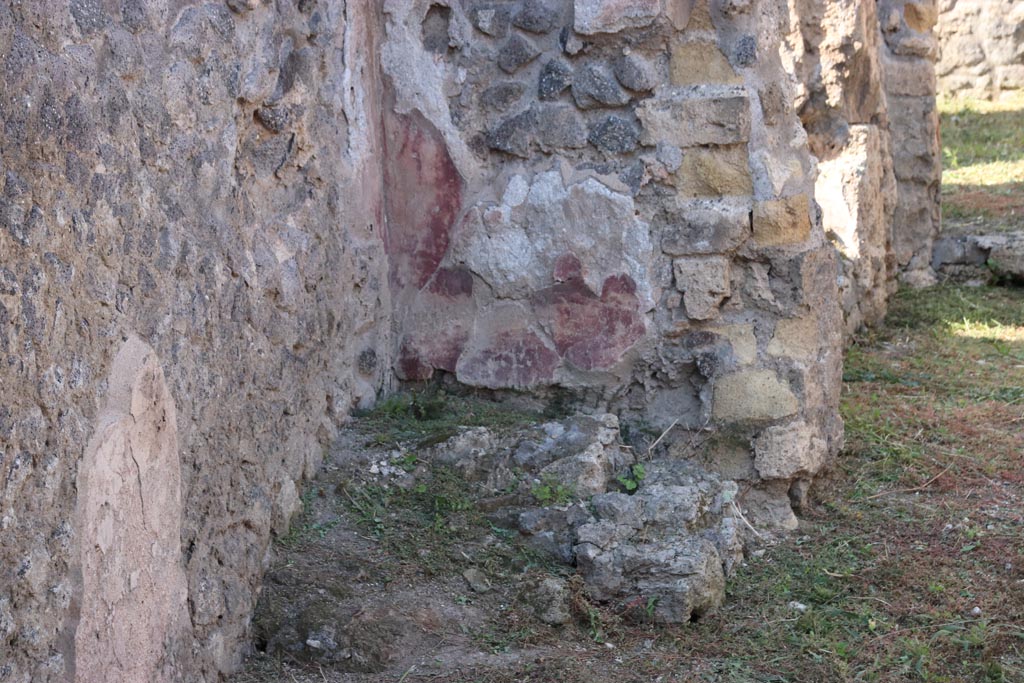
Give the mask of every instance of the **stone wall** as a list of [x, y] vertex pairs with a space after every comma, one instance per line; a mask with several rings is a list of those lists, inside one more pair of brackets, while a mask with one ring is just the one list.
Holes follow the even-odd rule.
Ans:
[[[835, 257], [825, 238], [813, 196], [813, 173], [804, 132], [794, 114], [778, 48], [786, 13], [785, 3], [730, 0], [465, 2], [388, 2], [382, 62], [394, 107], [387, 115], [389, 188], [406, 188], [389, 207], [389, 240], [399, 345], [397, 372], [404, 381], [423, 381], [445, 372], [464, 384], [492, 389], [570, 388], [600, 409], [612, 409], [659, 432], [672, 426], [682, 457], [700, 457], [719, 472], [772, 491], [772, 522], [794, 523], [786, 492], [795, 480], [807, 480], [839, 445], [841, 429], [835, 410], [840, 364]], [[770, 475], [759, 473], [755, 458], [783, 449], [812, 451]], [[711, 447], [696, 453], [689, 446], [701, 430], [712, 431]]]
[[7, 87], [1, 92], [0, 301], [0, 482], [0, 681], [213, 681], [236, 665], [272, 532], [283, 532], [298, 502], [296, 482], [315, 471], [337, 421], [393, 382], [447, 377], [482, 389], [545, 391], [560, 386], [591, 409], [609, 409], [659, 432], [671, 428], [672, 453], [742, 483], [739, 501], [758, 525], [791, 529], [810, 480], [842, 442], [837, 409], [841, 359], [836, 260], [813, 197], [814, 168], [778, 50], [787, 19], [784, 0], [418, 0], [352, 1], [48, 0], [0, 6], [0, 48]]
[[297, 503], [296, 480], [316, 469], [337, 420], [355, 404], [372, 402], [388, 373], [389, 326], [377, 137], [368, 134], [380, 113], [366, 110], [375, 92], [372, 35], [357, 7], [337, 0], [197, 2], [170, 0], [37, 0], [0, 4], [0, 128], [0, 662], [0, 682], [214, 680], [235, 665], [252, 609], [272, 528], [283, 531]]
[[882, 320], [898, 279], [913, 286], [934, 282], [929, 263], [931, 244], [938, 231], [940, 160], [934, 74], [935, 39], [932, 33], [936, 9], [931, 3], [846, 0], [790, 0], [790, 28], [781, 53], [797, 84], [796, 108], [809, 136], [811, 151], [819, 161], [815, 196], [822, 207], [824, 229], [841, 254], [843, 271], [839, 286], [847, 333]]
[[878, 8], [884, 42], [882, 57], [884, 86], [888, 102], [889, 123], [892, 134], [893, 167], [897, 181], [897, 198], [893, 228], [893, 248], [903, 282], [911, 286], [934, 285], [935, 277], [930, 266], [933, 243], [938, 234], [941, 221], [940, 204], [941, 152], [936, 94], [935, 62], [938, 55], [938, 46], [934, 31], [938, 14], [937, 0], [879, 0]]
[[938, 65], [938, 90], [945, 94], [962, 94], [974, 96], [991, 97], [1005, 91], [1014, 91], [1024, 89], [1024, 3], [1020, 0], [941, 0], [938, 33], [941, 46], [941, 58]]

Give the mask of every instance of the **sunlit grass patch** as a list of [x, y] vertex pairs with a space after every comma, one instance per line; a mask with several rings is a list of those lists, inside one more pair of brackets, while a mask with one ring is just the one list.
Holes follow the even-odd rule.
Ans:
[[944, 166], [951, 172], [977, 165], [1017, 162], [1024, 158], [1024, 129], [1020, 124], [1024, 114], [1024, 93], [996, 101], [940, 98], [938, 104], [941, 120]]
[[949, 331], [955, 336], [982, 340], [1024, 343], [1024, 326], [1007, 325], [994, 321], [986, 321], [972, 320], [966, 317], [959, 321], [949, 322]]
[[948, 232], [956, 232], [961, 227], [971, 226], [972, 231], [981, 225], [986, 231], [1024, 229], [1024, 94], [1015, 94], [995, 101], [961, 98], [940, 98], [938, 104], [940, 114], [943, 162], [943, 214]]
[[951, 168], [943, 173], [943, 181], [948, 188], [954, 190], [959, 186], [967, 186], [990, 189], [996, 194], [1015, 195], [1020, 189], [1011, 184], [1024, 183], [1024, 159], [1018, 160], [1003, 160], [977, 163]]

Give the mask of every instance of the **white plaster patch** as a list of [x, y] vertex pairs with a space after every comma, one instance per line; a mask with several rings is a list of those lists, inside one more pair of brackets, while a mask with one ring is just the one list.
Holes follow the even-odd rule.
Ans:
[[487, 282], [499, 297], [520, 298], [554, 283], [553, 274], [555, 261], [561, 254], [570, 253], [581, 261], [584, 281], [593, 292], [600, 295], [606, 278], [626, 273], [635, 283], [643, 310], [652, 308], [657, 295], [652, 284], [653, 252], [648, 224], [636, 217], [633, 197], [613, 190], [591, 176], [567, 185], [560, 170], [550, 170], [536, 175], [524, 193], [525, 177], [516, 175], [511, 179], [499, 205], [470, 209], [452, 244], [451, 257], [454, 262], [464, 264]]

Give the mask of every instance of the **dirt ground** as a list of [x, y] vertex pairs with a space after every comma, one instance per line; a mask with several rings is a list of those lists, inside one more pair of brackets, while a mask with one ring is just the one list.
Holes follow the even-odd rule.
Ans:
[[[943, 287], [899, 294], [885, 326], [861, 337], [848, 353], [842, 409], [847, 426], [847, 450], [815, 493], [818, 506], [801, 520], [801, 530], [784, 542], [753, 551], [729, 584], [727, 604], [717, 612], [680, 628], [638, 623], [590, 602], [568, 567], [554, 565], [517, 546], [514, 538], [487, 523], [454, 481], [434, 477], [429, 487], [384, 490], [369, 473], [380, 459], [411, 471], [422, 466], [411, 452], [396, 453], [394, 443], [434, 431], [441, 439], [455, 422], [512, 424], [538, 417], [528, 411], [503, 413], [496, 406], [441, 408], [442, 418], [422, 422], [407, 416], [433, 408], [395, 404], [348, 429], [306, 497], [307, 511], [278, 543], [254, 625], [253, 653], [235, 683], [339, 681], [411, 683], [418, 681], [600, 683], [694, 681], [815, 683], [819, 681], [1024, 681], [1024, 293], [1020, 289]], [[304, 663], [276, 646], [323, 616], [326, 601], [344, 657], [333, 663]], [[537, 619], [529, 588], [546, 576], [568, 581], [572, 621], [552, 628]]]

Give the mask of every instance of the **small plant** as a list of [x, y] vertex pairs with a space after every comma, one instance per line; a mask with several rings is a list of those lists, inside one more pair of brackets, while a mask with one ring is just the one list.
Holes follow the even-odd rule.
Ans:
[[414, 453], [410, 452], [405, 454], [394, 463], [405, 472], [410, 473], [414, 471], [419, 464], [418, 456]]
[[637, 463], [630, 466], [629, 470], [625, 473], [617, 477], [618, 483], [624, 488], [627, 493], [632, 494], [638, 489], [640, 484], [646, 476], [645, 468], [642, 463]]
[[493, 654], [499, 654], [507, 652], [510, 648], [516, 645], [527, 641], [535, 635], [534, 631], [529, 628], [525, 627], [513, 630], [489, 630], [476, 634], [475, 638], [480, 644], [484, 646]]
[[649, 620], [653, 620], [655, 612], [659, 599], [655, 596], [649, 596], [646, 603], [645, 610], [646, 615]]
[[588, 624], [588, 632], [595, 643], [604, 643], [606, 636], [600, 612], [595, 607], [590, 607], [587, 612]]
[[575, 494], [573, 488], [559, 482], [553, 477], [549, 475], [544, 477], [541, 481], [532, 487], [531, 493], [538, 503], [544, 506], [553, 505], [562, 505], [566, 504], [572, 500]]

